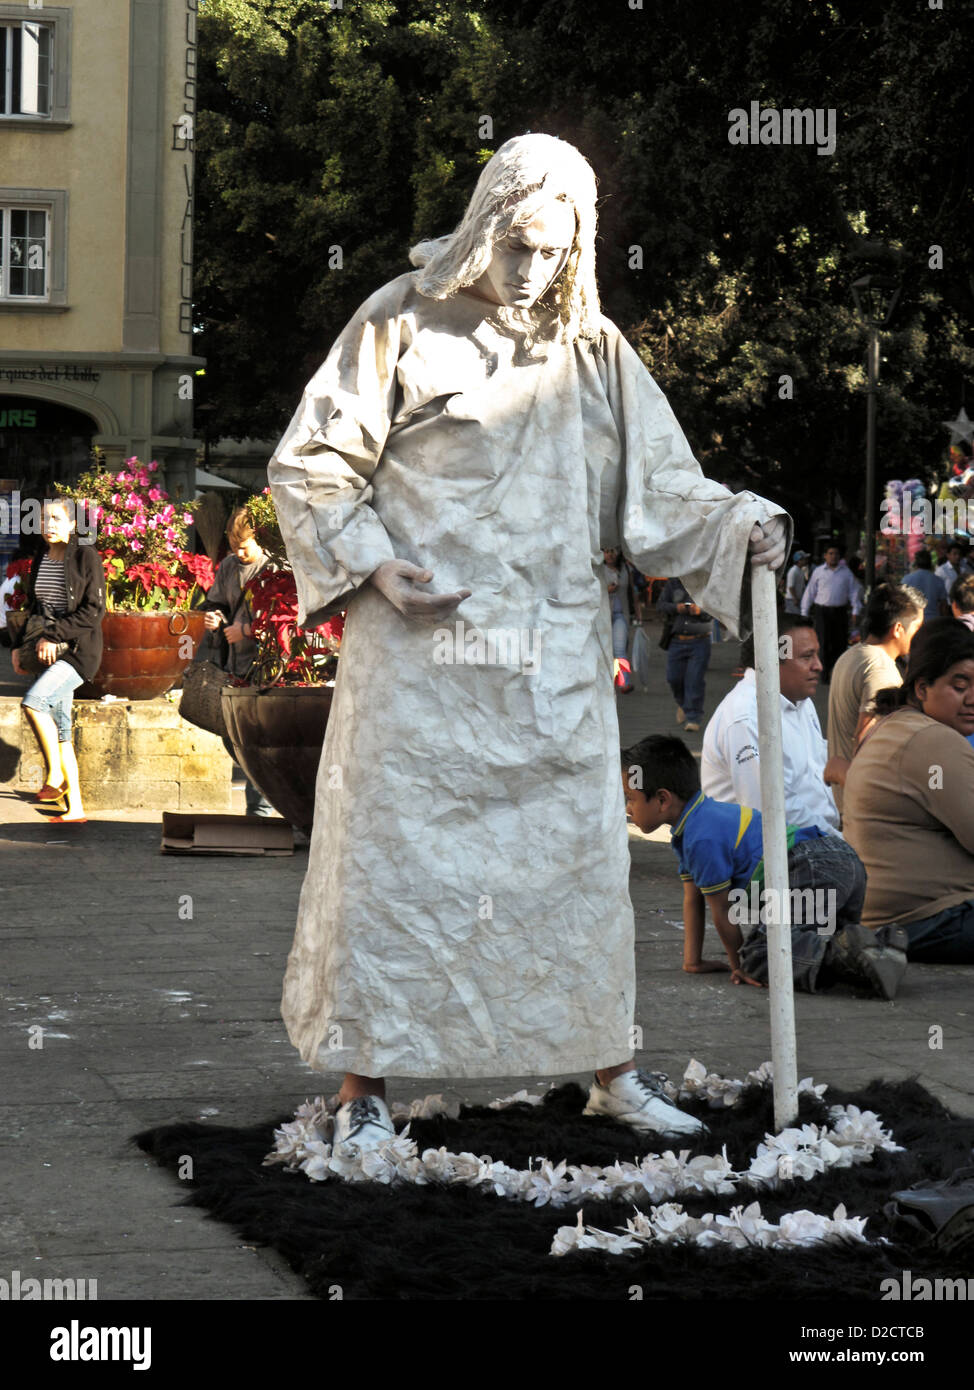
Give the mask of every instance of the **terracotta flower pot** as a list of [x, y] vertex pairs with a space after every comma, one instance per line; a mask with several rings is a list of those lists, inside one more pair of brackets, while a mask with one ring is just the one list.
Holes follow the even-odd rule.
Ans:
[[205, 630], [204, 613], [181, 610], [158, 612], [124, 611], [105, 614], [102, 625], [104, 649], [101, 665], [93, 680], [77, 693], [92, 699], [111, 694], [127, 700], [151, 699], [168, 692], [189, 664]]
[[298, 686], [244, 687], [225, 686], [222, 693], [224, 719], [237, 761], [248, 778], [286, 820], [309, 835], [313, 824], [315, 787], [322, 746], [334, 689], [328, 686]]

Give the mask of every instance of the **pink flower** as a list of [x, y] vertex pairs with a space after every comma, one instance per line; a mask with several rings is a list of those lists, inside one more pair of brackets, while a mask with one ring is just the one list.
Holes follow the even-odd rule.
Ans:
[[120, 494], [117, 492], [112, 494], [111, 501], [112, 505], [116, 507], [120, 505], [120, 501], [121, 499]]
[[140, 515], [135, 519], [134, 526], [140, 533], [144, 533], [146, 529], [146, 523], [144, 515]]
[[177, 539], [176, 532], [171, 528], [167, 528], [165, 532], [165, 537], [168, 542], [175, 542]]
[[191, 525], [193, 520], [192, 514], [186, 511], [183, 515], [183, 522], [187, 525]]
[[140, 541], [136, 539], [132, 539], [130, 543], [132, 551], [137, 551], [141, 550], [142, 546]]
[[133, 524], [126, 524], [118, 528], [123, 536], [127, 539], [131, 539], [133, 537], [135, 528]]
[[134, 494], [130, 493], [125, 502], [126, 509], [133, 510], [139, 507], [139, 498]]
[[157, 461], [153, 461], [148, 464], [148, 469], [151, 473], [158, 469], [159, 465]]
[[148, 495], [149, 499], [154, 502], [162, 500], [163, 495], [158, 487], [154, 487], [149, 490]]
[[116, 477], [116, 481], [123, 483], [128, 483], [132, 481], [132, 479], [128, 473], [122, 470]]

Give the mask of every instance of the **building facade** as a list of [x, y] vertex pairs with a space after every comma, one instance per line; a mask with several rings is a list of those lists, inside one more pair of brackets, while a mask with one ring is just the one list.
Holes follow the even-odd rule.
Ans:
[[85, 470], [94, 445], [112, 468], [131, 455], [159, 459], [171, 495], [192, 498], [197, 442], [193, 436], [193, 386], [204, 359], [194, 355], [191, 306], [197, 0], [23, 0], [19, 4], [0, 0], [0, 490], [41, 497]]

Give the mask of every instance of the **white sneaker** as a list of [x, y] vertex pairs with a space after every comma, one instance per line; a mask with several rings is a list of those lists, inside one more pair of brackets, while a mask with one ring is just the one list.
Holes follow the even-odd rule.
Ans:
[[676, 721], [678, 725], [682, 725], [685, 721], [686, 716], [684, 711], [681, 706], [677, 706], [676, 717]]
[[395, 1129], [384, 1100], [376, 1096], [362, 1096], [353, 1099], [340, 1107], [334, 1117], [333, 1152], [351, 1158], [361, 1152], [374, 1148], [395, 1137]]
[[687, 721], [684, 727], [686, 732], [693, 732], [691, 733], [699, 732], [701, 726], [697, 723], [692, 721]]
[[589, 1098], [584, 1114], [609, 1117], [640, 1130], [656, 1132], [662, 1136], [697, 1136], [707, 1132], [707, 1128], [702, 1122], [678, 1109], [667, 1097], [662, 1084], [666, 1077], [659, 1073], [651, 1073], [638, 1069], [618, 1075], [608, 1086], [604, 1086], [595, 1078], [590, 1089]]

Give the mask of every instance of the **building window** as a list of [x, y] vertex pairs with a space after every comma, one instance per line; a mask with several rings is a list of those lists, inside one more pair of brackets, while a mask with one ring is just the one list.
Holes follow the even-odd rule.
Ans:
[[49, 211], [45, 209], [7, 207], [0, 209], [0, 298], [18, 298], [47, 299], [48, 292], [49, 240]]
[[33, 130], [62, 130], [70, 127], [70, 73], [72, 12], [68, 7], [51, 4], [15, 4], [0, 0], [0, 123]]
[[2, 79], [0, 90], [0, 116], [51, 116], [51, 107], [53, 41], [53, 26], [30, 21], [0, 22], [0, 72]]
[[62, 310], [67, 307], [66, 283], [67, 191], [61, 190], [0, 188], [0, 310]]

